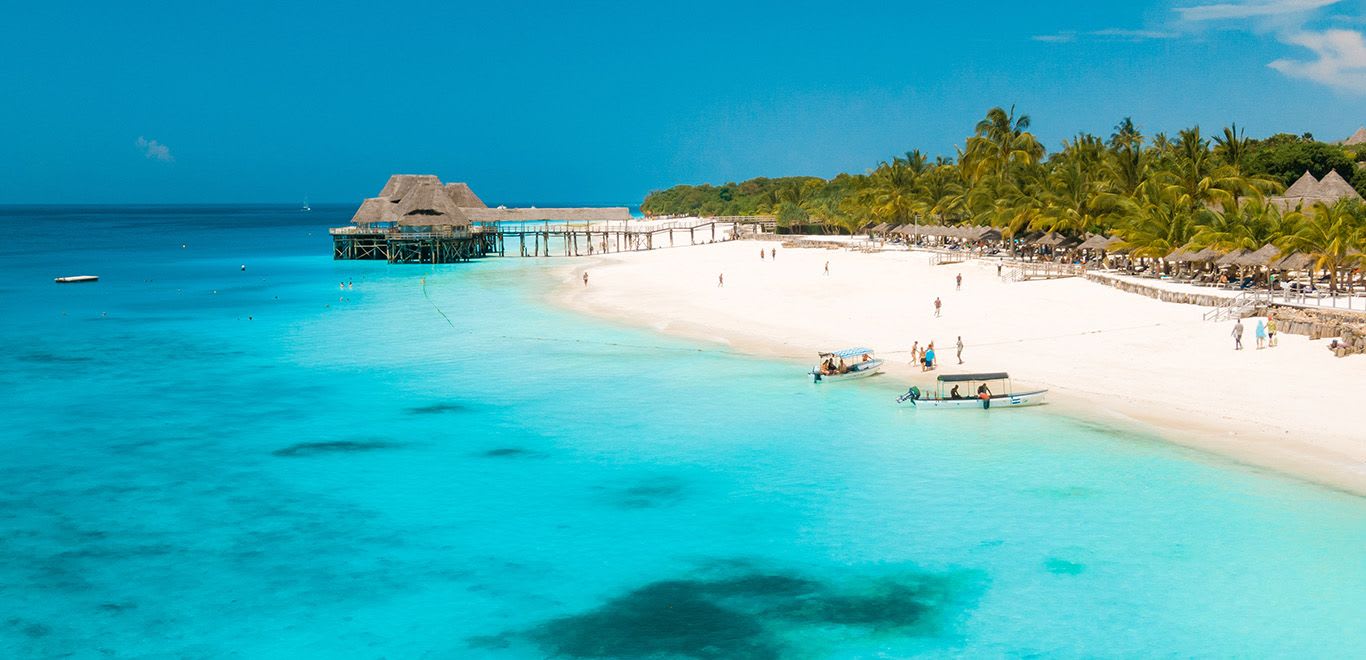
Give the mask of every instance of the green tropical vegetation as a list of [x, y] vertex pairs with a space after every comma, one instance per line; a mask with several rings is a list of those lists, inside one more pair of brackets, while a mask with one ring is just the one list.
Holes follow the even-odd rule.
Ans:
[[774, 215], [783, 230], [852, 233], [874, 224], [969, 224], [997, 226], [1007, 238], [1030, 232], [1057, 232], [1075, 236], [1098, 232], [1119, 237], [1135, 257], [1161, 258], [1178, 249], [1252, 250], [1267, 244], [1313, 256], [1317, 267], [1333, 271], [1359, 262], [1366, 245], [1366, 206], [1355, 199], [1288, 210], [1267, 201], [1308, 171], [1318, 179], [1335, 170], [1363, 194], [1366, 188], [1366, 146], [1351, 147], [1317, 141], [1310, 135], [1279, 134], [1252, 140], [1235, 124], [1210, 137], [1195, 127], [1168, 134], [1144, 135], [1129, 117], [1119, 122], [1107, 138], [1084, 133], [1063, 141], [1058, 150], [1049, 153], [1030, 130], [1031, 119], [1013, 108], [990, 109], [953, 156], [932, 158], [916, 149], [891, 158], [862, 174], [840, 174], [829, 180], [816, 177], [759, 178], [721, 185], [682, 185], [649, 194], [641, 207], [647, 215]]

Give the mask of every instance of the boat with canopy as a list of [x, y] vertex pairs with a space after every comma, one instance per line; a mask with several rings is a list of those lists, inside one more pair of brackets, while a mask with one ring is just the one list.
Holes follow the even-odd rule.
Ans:
[[[1048, 390], [1037, 390], [1019, 393], [1014, 392], [1009, 375], [1005, 372], [953, 374], [940, 375], [937, 379], [937, 386], [934, 395], [920, 391], [918, 387], [913, 386], [897, 399], [898, 403], [909, 401], [918, 409], [989, 409], [1003, 407], [1021, 407], [1042, 404]], [[950, 390], [945, 392], [946, 385]]]
[[819, 353], [819, 362], [810, 372], [815, 383], [829, 381], [836, 382], [867, 377], [878, 373], [882, 368], [883, 360], [876, 358], [872, 349], [861, 347], [857, 347], [835, 351]]

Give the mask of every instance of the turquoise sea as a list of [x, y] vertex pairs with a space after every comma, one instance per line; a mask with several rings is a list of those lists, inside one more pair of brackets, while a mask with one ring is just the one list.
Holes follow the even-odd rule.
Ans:
[[[326, 226], [346, 223], [351, 207], [247, 207], [4, 207], [0, 251], [0, 452], [0, 657], [674, 658], [1036, 657], [1363, 657], [1366, 649], [1366, 500], [1216, 459], [1042, 408], [997, 414], [921, 415], [893, 406], [887, 382], [814, 387], [795, 365], [753, 359], [576, 316], [544, 304], [545, 267], [563, 260], [507, 259], [438, 267], [331, 261]], [[97, 284], [57, 286], [53, 276], [98, 273]]]

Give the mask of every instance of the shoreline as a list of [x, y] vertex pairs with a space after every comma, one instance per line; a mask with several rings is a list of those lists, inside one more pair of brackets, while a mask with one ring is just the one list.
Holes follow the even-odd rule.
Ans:
[[[621, 325], [719, 346], [745, 355], [787, 361], [804, 370], [818, 349], [865, 343], [874, 346], [887, 361], [885, 376], [872, 379], [892, 393], [913, 384], [923, 387], [941, 372], [1010, 370], [1018, 385], [1047, 387], [1051, 412], [1129, 430], [1238, 463], [1366, 497], [1366, 432], [1354, 433], [1349, 413], [1339, 408], [1366, 397], [1366, 372], [1350, 358], [1336, 358], [1307, 338], [1283, 336], [1278, 348], [1256, 351], [1249, 321], [1244, 352], [1231, 350], [1230, 323], [1200, 322], [1201, 307], [1157, 301], [1076, 278], [1007, 284], [994, 278], [994, 264], [979, 261], [932, 267], [923, 253], [893, 252], [867, 254], [811, 249], [784, 249], [776, 242], [737, 241], [685, 249], [619, 254], [582, 260], [547, 271], [554, 285], [546, 297], [551, 304]], [[907, 363], [913, 333], [938, 343], [941, 369], [926, 373]], [[958, 368], [951, 347], [956, 333], [964, 335], [966, 366]], [[945, 318], [932, 318], [928, 304], [937, 295], [945, 298]], [[951, 279], [960, 271], [972, 296], [957, 296]], [[778, 248], [778, 261], [759, 261], [754, 250]], [[974, 314], [946, 323], [969, 298]], [[1289, 363], [1302, 371], [1286, 381], [1282, 368]], [[716, 287], [717, 269], [725, 269], [727, 288]], [[823, 260], [832, 262], [832, 277], [820, 276]], [[933, 287], [914, 286], [930, 278], [944, 278]], [[585, 288], [580, 277], [590, 271], [590, 286]], [[1317, 390], [1338, 394], [1313, 398]], [[810, 310], [833, 310], [813, 317]]]

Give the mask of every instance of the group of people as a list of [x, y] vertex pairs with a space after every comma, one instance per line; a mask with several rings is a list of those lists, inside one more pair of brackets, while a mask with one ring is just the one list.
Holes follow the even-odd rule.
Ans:
[[920, 365], [923, 371], [932, 370], [938, 366], [933, 340], [924, 347], [921, 347], [918, 341], [915, 341], [911, 350], [913, 361]]
[[[1255, 330], [1256, 348], [1260, 350], [1265, 347], [1276, 347], [1278, 343], [1277, 336], [1277, 328], [1274, 317], [1269, 316], [1265, 319], [1258, 318]], [[1237, 319], [1231, 335], [1235, 343], [1235, 350], [1243, 350], [1242, 342], [1245, 329], [1241, 319]]]
[[[984, 382], [977, 387], [977, 399], [990, 399], [992, 394], [988, 386]], [[962, 399], [964, 398], [959, 391], [959, 385], [955, 384], [950, 391], [950, 399]]]
[[[837, 365], [835, 356], [831, 356], [821, 363], [819, 370], [822, 375], [836, 375], [845, 374], [856, 369], [848, 365], [843, 358], [839, 358]], [[870, 354], [864, 353], [859, 361], [860, 363], [872, 361], [872, 358]]]

